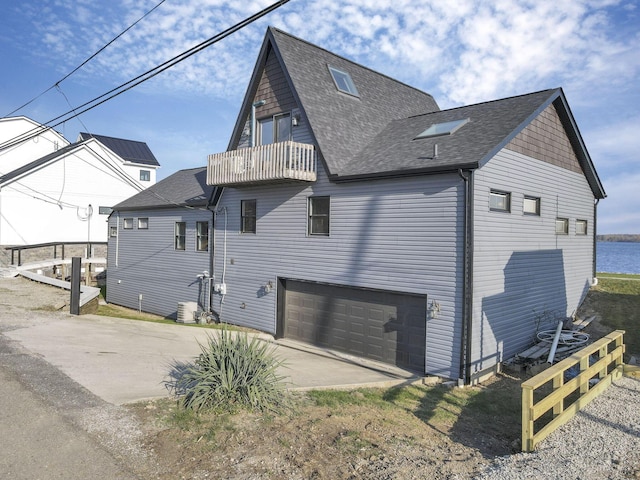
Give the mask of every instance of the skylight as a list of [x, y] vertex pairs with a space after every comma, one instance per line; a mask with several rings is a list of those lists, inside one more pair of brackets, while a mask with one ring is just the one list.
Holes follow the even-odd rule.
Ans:
[[417, 136], [415, 139], [419, 139], [439, 136], [450, 135], [452, 134], [463, 126], [470, 121], [470, 118], [463, 119], [441, 123], [433, 124], [427, 129]]
[[336, 86], [339, 91], [355, 96], [359, 96], [358, 92], [354, 83], [350, 75], [347, 73], [330, 66], [329, 65], [329, 70]]

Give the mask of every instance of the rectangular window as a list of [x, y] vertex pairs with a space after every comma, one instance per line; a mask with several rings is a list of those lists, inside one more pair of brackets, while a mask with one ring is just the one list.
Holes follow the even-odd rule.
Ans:
[[150, 181], [150, 171], [148, 170], [140, 170], [140, 181]]
[[117, 237], [117, 227], [115, 226], [111, 226], [109, 232], [110, 230], [110, 237]]
[[529, 215], [540, 215], [540, 198], [536, 197], [529, 196], [525, 196], [523, 203], [523, 213]]
[[257, 207], [256, 200], [241, 200], [241, 233], [256, 233], [256, 217]]
[[126, 229], [133, 229], [133, 218], [124, 218], [123, 221], [123, 228]]
[[175, 250], [185, 250], [186, 240], [186, 222], [175, 222], [175, 237], [174, 246]]
[[327, 197], [309, 197], [308, 210], [308, 235], [320, 235], [329, 236], [330, 227], [330, 197], [326, 196]]
[[209, 223], [206, 221], [201, 221], [196, 223], [196, 251], [208, 251], [209, 229]]
[[148, 218], [138, 218], [138, 229], [148, 229]]
[[577, 219], [575, 227], [576, 231], [576, 235], [587, 235], [587, 220], [583, 220]]
[[110, 215], [112, 212], [112, 208], [110, 207], [103, 206], [99, 206], [99, 214], [102, 215]]
[[510, 212], [511, 204], [511, 195], [509, 192], [505, 192], [494, 190], [490, 190], [490, 210], [495, 211]]
[[269, 118], [261, 119], [258, 123], [258, 144], [262, 145], [266, 145], [274, 143], [287, 141], [291, 139], [292, 122], [290, 113], [282, 113]]
[[569, 220], [566, 218], [556, 218], [555, 225], [555, 230], [557, 235], [567, 235], [569, 230]]

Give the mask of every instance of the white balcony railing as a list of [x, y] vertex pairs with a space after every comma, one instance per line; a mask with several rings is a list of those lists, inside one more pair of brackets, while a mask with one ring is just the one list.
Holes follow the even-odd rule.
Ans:
[[283, 182], [288, 181], [298, 181], [315, 182], [317, 162], [313, 145], [287, 141], [271, 144], [208, 155], [207, 184], [212, 185], [234, 185]]

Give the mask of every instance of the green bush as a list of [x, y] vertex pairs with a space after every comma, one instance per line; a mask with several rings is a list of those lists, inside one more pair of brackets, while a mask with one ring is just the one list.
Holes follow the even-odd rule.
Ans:
[[282, 361], [274, 355], [275, 346], [254, 337], [250, 340], [245, 332], [231, 332], [227, 329], [221, 329], [218, 335], [209, 335], [207, 345], [199, 344], [202, 352], [192, 363], [173, 365], [172, 380], [166, 383], [172, 392], [180, 397], [179, 405], [192, 410], [210, 409], [218, 411], [233, 411], [239, 408], [245, 408], [258, 411], [279, 411], [286, 403], [286, 392], [282, 376], [277, 373], [277, 369], [282, 365]]

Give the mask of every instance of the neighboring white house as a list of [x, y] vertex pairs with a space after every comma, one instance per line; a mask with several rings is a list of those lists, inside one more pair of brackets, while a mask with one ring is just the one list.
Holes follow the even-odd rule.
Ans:
[[159, 164], [145, 143], [81, 133], [76, 143], [71, 144], [55, 131], [48, 129], [36, 137], [12, 146], [9, 142], [20, 134], [40, 126], [23, 116], [13, 119], [0, 119], [0, 246], [30, 245], [54, 242], [75, 242], [80, 241], [107, 242], [107, 219], [112, 206], [154, 184]]

